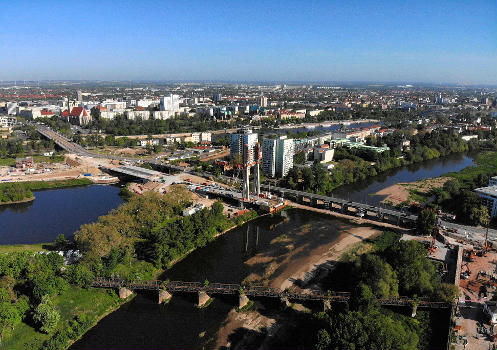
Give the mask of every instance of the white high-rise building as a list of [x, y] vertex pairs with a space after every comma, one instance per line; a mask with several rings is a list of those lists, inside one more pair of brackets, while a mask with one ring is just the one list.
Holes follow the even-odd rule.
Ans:
[[243, 130], [239, 130], [237, 133], [231, 134], [230, 147], [230, 158], [237, 166], [243, 170], [243, 177], [242, 196], [245, 201], [250, 199], [249, 179], [250, 177], [250, 169], [254, 167], [254, 191], [258, 196], [260, 193], [260, 174], [259, 170], [260, 154], [260, 150], [258, 142], [258, 137], [257, 133], [252, 133], [251, 129], [245, 129]]
[[264, 139], [262, 150], [262, 169], [265, 175], [269, 177], [285, 177], [293, 166], [294, 146], [293, 139], [287, 139], [285, 135], [275, 139]]
[[[233, 160], [238, 156], [241, 156], [242, 163], [251, 163], [255, 158], [255, 147], [258, 141], [258, 134], [253, 132], [249, 129], [244, 129], [237, 132], [238, 133], [231, 134], [230, 145], [230, 159]], [[249, 153], [245, 154], [244, 149], [244, 145], [248, 145], [248, 152]]]
[[7, 102], [6, 106], [7, 110], [7, 114], [11, 115], [15, 115], [17, 114], [17, 110], [18, 104], [17, 102]]
[[260, 96], [258, 100], [259, 107], [267, 107], [268, 103], [268, 98], [264, 96]]
[[162, 96], [160, 99], [160, 111], [169, 111], [173, 113], [175, 113], [179, 112], [180, 108], [179, 107], [179, 100], [180, 96], [178, 95], [170, 94], [167, 96]]

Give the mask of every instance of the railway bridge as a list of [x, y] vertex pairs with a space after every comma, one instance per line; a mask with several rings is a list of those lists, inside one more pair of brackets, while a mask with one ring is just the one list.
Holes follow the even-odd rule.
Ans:
[[[332, 302], [348, 302], [350, 298], [350, 293], [344, 292], [335, 292], [323, 293], [320, 291], [309, 291], [311, 292], [284, 290], [262, 286], [219, 283], [207, 283], [195, 282], [154, 280], [146, 281], [127, 282], [121, 279], [108, 279], [98, 278], [93, 282], [92, 286], [96, 288], [112, 288], [118, 290], [120, 298], [126, 298], [136, 291], [145, 290], [158, 292], [158, 304], [168, 301], [174, 294], [179, 292], [196, 294], [198, 298], [196, 305], [199, 307], [205, 306], [209, 301], [211, 295], [238, 295], [239, 299], [239, 308], [244, 307], [249, 301], [249, 297], [264, 297], [280, 299], [283, 303], [288, 304], [290, 300], [299, 302], [310, 301], [321, 301], [325, 310], [329, 308]], [[417, 308], [451, 308], [451, 303], [431, 301], [426, 298], [413, 299], [408, 297], [395, 297], [397, 298], [380, 299], [379, 304], [386, 306], [407, 306], [413, 308], [413, 314], [415, 314]]]

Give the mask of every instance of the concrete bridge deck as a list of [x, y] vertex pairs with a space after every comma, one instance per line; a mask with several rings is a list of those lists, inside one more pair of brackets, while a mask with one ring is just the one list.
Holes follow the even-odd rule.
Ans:
[[[417, 215], [416, 215], [398, 210], [380, 207], [362, 203], [350, 201], [332, 196], [327, 196], [301, 191], [278, 187], [264, 185], [260, 185], [262, 190], [278, 195], [284, 198], [294, 197], [302, 204], [307, 200], [309, 206], [316, 207], [324, 207], [330, 210], [340, 210], [345, 213], [351, 210], [350, 208], [363, 213], [367, 216], [374, 216], [381, 220], [386, 217], [396, 220], [398, 224], [414, 225], [417, 220]], [[318, 202], [322, 202], [321, 206]]]

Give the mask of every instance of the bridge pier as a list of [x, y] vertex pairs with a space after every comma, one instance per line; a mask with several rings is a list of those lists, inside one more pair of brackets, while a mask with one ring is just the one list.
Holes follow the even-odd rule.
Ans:
[[133, 294], [133, 293], [130, 289], [123, 287], [119, 287], [119, 298], [121, 299], [125, 299], [129, 297], [129, 296]]
[[158, 299], [158, 304], [167, 303], [172, 298], [172, 294], [171, 294], [166, 290], [159, 290]]
[[323, 300], [323, 311], [326, 312], [330, 310], [331, 310], [331, 301], [329, 300]]
[[249, 303], [250, 299], [244, 294], [240, 294], [239, 297], [239, 304], [238, 308], [241, 309], [247, 305]]
[[284, 308], [290, 307], [291, 304], [286, 296], [282, 296], [281, 298], [280, 296], [281, 305], [281, 309], [286, 309]]
[[413, 318], [415, 317], [417, 313], [417, 309], [418, 305], [419, 304], [416, 303], [412, 304], [412, 312], [411, 317]]
[[200, 308], [204, 306], [211, 298], [210, 297], [206, 292], [202, 291], [198, 291], [198, 303], [195, 305]]

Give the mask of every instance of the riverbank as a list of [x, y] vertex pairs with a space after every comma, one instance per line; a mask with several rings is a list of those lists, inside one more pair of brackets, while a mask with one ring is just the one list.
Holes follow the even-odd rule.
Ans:
[[4, 245], [0, 245], [0, 254], [5, 253], [5, 254], [24, 251], [32, 252], [47, 251], [49, 250], [46, 247], [50, 245], [50, 243], [41, 243], [37, 244], [26, 244]]
[[5, 205], [17, 204], [30, 202], [35, 200], [35, 196], [34, 195], [31, 197], [20, 200], [13, 201], [1, 202], [0, 201], [0, 206]]
[[52, 181], [39, 181], [17, 182], [10, 182], [0, 183], [0, 205], [4, 205], [15, 204], [33, 201], [35, 198], [32, 191], [70, 187], [81, 186], [92, 184], [92, 181], [86, 178], [79, 178], [81, 179], [76, 179]]
[[[316, 237], [316, 233], [311, 225], [305, 225], [273, 239], [270, 243], [275, 249], [265, 253], [259, 253], [245, 262], [245, 264], [253, 267], [264, 266], [260, 273], [249, 275], [244, 282], [263, 283], [273, 288], [306, 291], [320, 288], [314, 283], [319, 276], [326, 274], [352, 249], [366, 240], [376, 237], [382, 233], [382, 229], [365, 226], [358, 226], [353, 223], [341, 221], [336, 221], [332, 227], [320, 227], [324, 231]], [[234, 309], [230, 310], [214, 338], [215, 349], [225, 347], [229, 348], [232, 344], [233, 335], [240, 329], [247, 330], [241, 340], [237, 338], [235, 346], [239, 348], [245, 344], [259, 344], [254, 338], [257, 334], [267, 340], [273, 336], [285, 325], [289, 323], [288, 314], [283, 314], [279, 311], [266, 310], [261, 313], [261, 305], [255, 300], [256, 306], [254, 310], [243, 312], [238, 312]], [[326, 235], [326, 229], [336, 230], [340, 232], [337, 237], [332, 234]], [[290, 306], [297, 310], [305, 310], [305, 308], [298, 305]], [[268, 277], [264, 283], [264, 275]]]
[[425, 202], [429, 193], [432, 189], [441, 187], [451, 178], [447, 177], [438, 177], [434, 178], [430, 178], [408, 183], [399, 183], [385, 188], [372, 195], [385, 196], [381, 203], [393, 206], [408, 206], [414, 204], [421, 204]]

